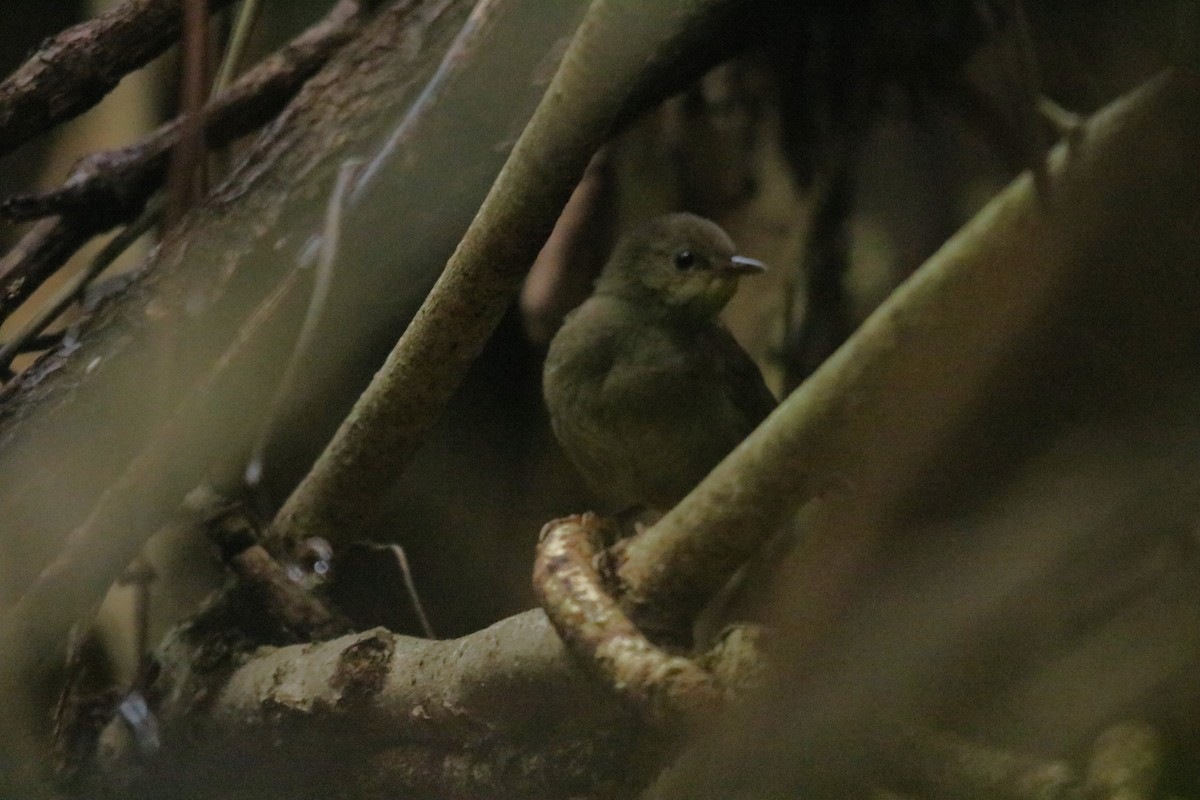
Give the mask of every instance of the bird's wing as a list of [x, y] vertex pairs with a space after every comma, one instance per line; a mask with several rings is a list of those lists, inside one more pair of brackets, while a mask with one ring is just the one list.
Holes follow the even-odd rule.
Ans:
[[748, 424], [747, 433], [755, 427], [778, 405], [778, 401], [767, 386], [757, 365], [724, 327], [714, 326], [712, 335], [706, 345], [715, 349], [716, 360], [725, 374], [721, 383], [725, 388], [731, 401]]

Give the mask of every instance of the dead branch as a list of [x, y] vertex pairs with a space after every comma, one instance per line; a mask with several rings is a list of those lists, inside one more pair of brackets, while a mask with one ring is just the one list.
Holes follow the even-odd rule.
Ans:
[[239, 581], [239, 589], [247, 594], [254, 606], [260, 610], [256, 623], [266, 629], [274, 629], [270, 641], [301, 642], [326, 639], [351, 631], [349, 623], [306, 587], [292, 578], [284, 567], [257, 543], [259, 528], [249, 511], [238, 504], [219, 508], [203, 523], [208, 537], [219, 546], [224, 561]]
[[[179, 38], [182, 23], [181, 0], [128, 0], [91, 20], [69, 28], [48, 41], [0, 85], [0, 154], [6, 154], [24, 142], [87, 110], [114, 88], [124, 75], [144, 65], [164, 51]], [[216, 11], [232, 0], [212, 0], [209, 11]]]
[[[61, 188], [45, 193], [15, 196], [0, 203], [0, 214], [16, 221], [59, 214], [54, 220], [37, 225], [0, 263], [0, 321], [6, 317], [93, 236], [139, 215], [148, 197], [165, 181], [170, 154], [180, 140], [184, 125], [179, 117], [130, 146], [87, 156], [73, 169]], [[359, 31], [366, 15], [359, 0], [341, 0], [328, 16], [244, 75], [206, 106], [201, 119], [208, 147], [219, 148], [259, 128], [274, 118], [305, 82], [323, 66], [333, 54]]]

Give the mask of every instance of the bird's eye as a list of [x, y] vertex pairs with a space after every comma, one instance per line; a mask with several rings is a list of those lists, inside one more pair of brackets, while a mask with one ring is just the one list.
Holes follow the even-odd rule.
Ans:
[[674, 254], [674, 263], [677, 269], [686, 270], [693, 268], [696, 264], [696, 255], [689, 250], [681, 250]]

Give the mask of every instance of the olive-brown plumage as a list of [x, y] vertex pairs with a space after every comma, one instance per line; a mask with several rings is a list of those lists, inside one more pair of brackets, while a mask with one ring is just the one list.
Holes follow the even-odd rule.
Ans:
[[667, 511], [687, 493], [773, 409], [776, 403], [755, 364], [716, 318], [736, 290], [739, 276], [764, 269], [760, 263], [736, 256], [732, 241], [718, 225], [689, 213], [660, 217], [622, 239], [599, 277], [593, 295], [567, 317], [550, 346], [544, 369], [544, 394], [555, 436], [593, 489], [620, 509], [642, 506]]

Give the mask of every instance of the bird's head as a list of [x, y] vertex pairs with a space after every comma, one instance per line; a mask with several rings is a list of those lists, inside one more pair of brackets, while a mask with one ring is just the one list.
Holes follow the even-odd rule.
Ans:
[[735, 292], [741, 275], [760, 273], [767, 268], [761, 262], [735, 255], [735, 247], [729, 236], [715, 223], [692, 214], [676, 213], [657, 218], [621, 239], [597, 282], [597, 291], [615, 294], [655, 306], [665, 312], [699, 320], [712, 318], [723, 308]]

